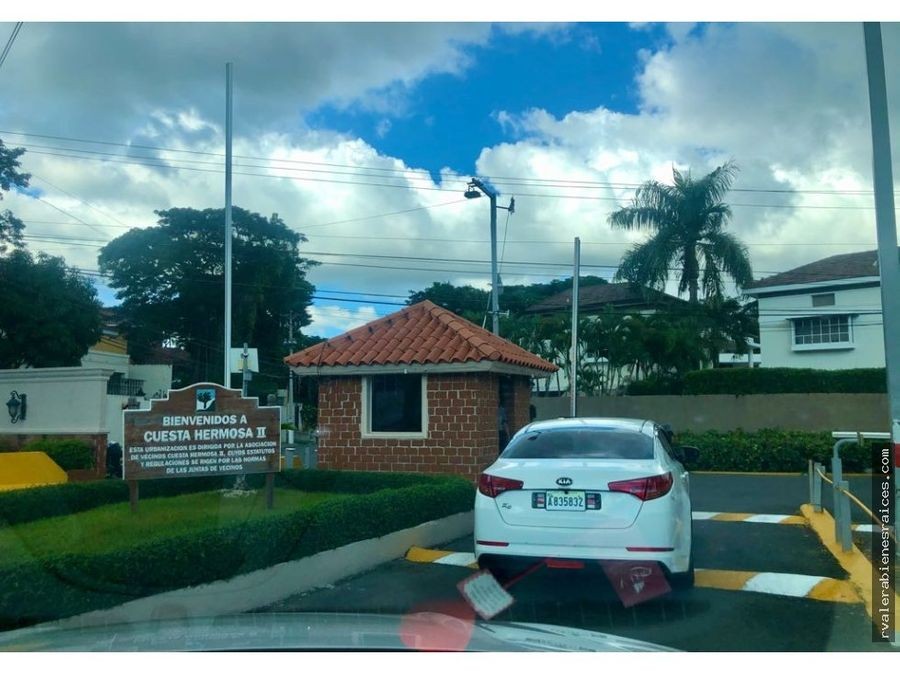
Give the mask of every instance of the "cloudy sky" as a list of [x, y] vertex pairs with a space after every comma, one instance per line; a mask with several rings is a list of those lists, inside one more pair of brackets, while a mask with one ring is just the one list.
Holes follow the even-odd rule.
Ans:
[[[303, 254], [322, 262], [309, 276], [318, 288], [310, 332], [328, 336], [395, 309], [410, 291], [440, 280], [486, 287], [489, 280], [488, 201], [462, 199], [470, 175], [487, 178], [499, 190], [501, 206], [516, 197], [515, 215], [499, 212], [503, 283], [540, 282], [570, 274], [573, 237], [581, 237], [584, 272], [611, 277], [625, 248], [638, 237], [608, 228], [606, 216], [629, 199], [635, 185], [649, 178], [670, 180], [673, 165], [702, 174], [731, 158], [741, 169], [732, 194], [733, 230], [748, 244], [757, 278], [837, 253], [875, 248], [875, 232], [865, 60], [861, 24], [450, 24], [119, 24], [25, 23], [0, 70], [0, 140], [27, 149], [22, 166], [33, 175], [31, 190], [5, 197], [3, 204], [26, 221], [29, 248], [64, 256], [70, 265], [96, 271], [98, 247], [130, 228], [155, 224], [154, 209], [220, 207], [224, 201], [224, 63], [234, 62], [234, 204], [268, 215], [275, 212], [309, 239]], [[895, 159], [900, 145], [900, 24], [883, 25]], [[0, 23], [0, 47], [15, 24]], [[105, 302], [115, 303], [112, 292], [100, 287]]]

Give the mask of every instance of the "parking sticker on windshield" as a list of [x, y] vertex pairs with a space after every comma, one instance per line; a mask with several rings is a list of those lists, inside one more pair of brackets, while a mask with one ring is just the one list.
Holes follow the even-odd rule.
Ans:
[[508, 593], [488, 571], [481, 571], [459, 583], [458, 588], [465, 599], [482, 618], [489, 620], [512, 605], [514, 601], [513, 596]]

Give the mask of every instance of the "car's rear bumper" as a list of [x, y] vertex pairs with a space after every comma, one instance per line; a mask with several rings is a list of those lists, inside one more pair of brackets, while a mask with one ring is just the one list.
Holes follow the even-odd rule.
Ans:
[[523, 571], [537, 564], [546, 564], [551, 567], [565, 567], [568, 561], [584, 563], [585, 567], [598, 565], [603, 562], [655, 562], [662, 566], [666, 573], [687, 573], [690, 563], [689, 559], [675, 551], [663, 552], [627, 551], [627, 549], [572, 547], [555, 546], [551, 548], [531, 545], [510, 545], [506, 547], [480, 546], [476, 544], [475, 555], [481, 568], [501, 567], [512, 572]]

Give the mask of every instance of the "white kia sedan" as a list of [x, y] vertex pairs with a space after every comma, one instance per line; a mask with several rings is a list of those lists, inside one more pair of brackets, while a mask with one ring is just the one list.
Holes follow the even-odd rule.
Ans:
[[596, 418], [567, 418], [529, 424], [514, 435], [500, 457], [480, 477], [475, 503], [475, 554], [480, 566], [503, 579], [542, 560], [550, 567], [583, 567], [586, 561], [654, 561], [660, 564], [674, 588], [693, 586], [692, 528], [689, 476], [681, 461], [694, 456], [697, 448], [674, 448], [669, 429], [648, 420]]

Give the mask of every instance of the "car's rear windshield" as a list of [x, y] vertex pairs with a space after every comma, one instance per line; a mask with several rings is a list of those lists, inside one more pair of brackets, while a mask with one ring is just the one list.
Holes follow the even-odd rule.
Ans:
[[640, 460], [653, 458], [653, 441], [651, 437], [637, 431], [613, 429], [592, 428], [594, 429], [556, 429], [536, 431], [525, 434], [513, 440], [502, 454], [502, 458], [537, 459], [627, 459]]

